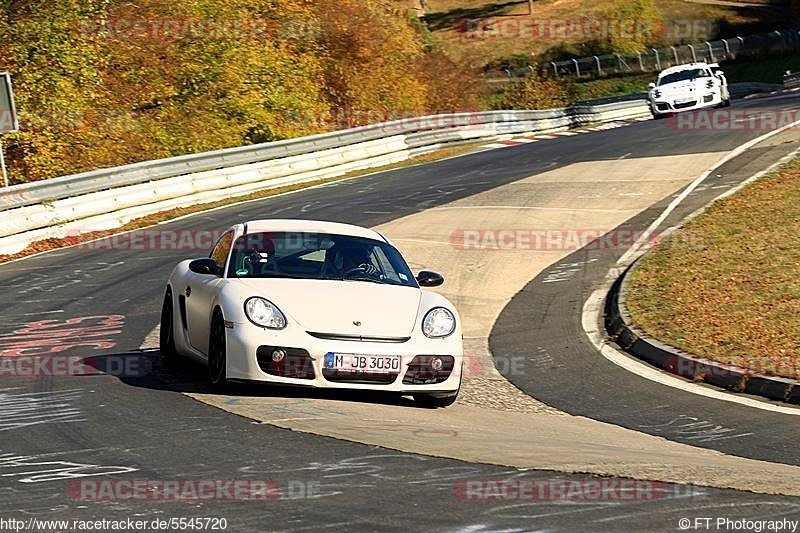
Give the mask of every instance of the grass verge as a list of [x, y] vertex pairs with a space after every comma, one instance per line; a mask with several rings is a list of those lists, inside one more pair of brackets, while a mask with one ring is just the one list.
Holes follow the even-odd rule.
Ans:
[[626, 302], [634, 325], [655, 338], [689, 353], [746, 368], [754, 372], [800, 379], [800, 210], [800, 157], [729, 197], [712, 204], [707, 211], [689, 222], [654, 251], [644, 257], [629, 277]]
[[193, 205], [161, 212], [135, 219], [120, 227], [110, 230], [83, 233], [79, 235], [62, 238], [52, 238], [34, 242], [20, 252], [14, 254], [0, 255], [0, 264], [24, 258], [32, 255], [79, 244], [125, 232], [144, 228], [187, 215], [246, 201], [256, 200], [324, 184], [353, 178], [359, 176], [411, 166], [466, 154], [490, 141], [483, 141], [448, 147], [398, 163], [351, 172], [337, 177], [304, 183], [266, 189], [246, 195], [228, 198], [214, 202]]

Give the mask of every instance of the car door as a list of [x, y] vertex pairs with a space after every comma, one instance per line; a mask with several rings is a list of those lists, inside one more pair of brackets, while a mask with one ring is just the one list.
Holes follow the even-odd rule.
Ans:
[[224, 270], [233, 242], [233, 231], [231, 230], [222, 235], [213, 248], [210, 257], [218, 264], [220, 275], [209, 275], [192, 273], [182, 290], [186, 302], [188, 334], [191, 346], [206, 356], [208, 352], [208, 346], [212, 306], [216, 300], [216, 296], [224, 281]]

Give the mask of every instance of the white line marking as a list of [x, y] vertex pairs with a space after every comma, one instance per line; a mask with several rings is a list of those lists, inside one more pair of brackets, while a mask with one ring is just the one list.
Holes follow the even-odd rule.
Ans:
[[[594, 346], [607, 360], [632, 373], [654, 382], [701, 396], [777, 413], [800, 416], [800, 408], [778, 405], [740, 395], [730, 392], [717, 390], [709, 387], [684, 380], [643, 362], [616, 349], [607, 343], [604, 330], [601, 326], [605, 298], [614, 282], [634, 260], [647, 250], [638, 251], [636, 242], [609, 272], [602, 286], [593, 292], [584, 305], [582, 315], [582, 327]], [[654, 231], [687, 195], [714, 171], [738, 155], [762, 141], [800, 123], [799, 121], [785, 127], [766, 134], [740, 146], [721, 160], [694, 182], [674, 201], [669, 205], [655, 223], [650, 225], [648, 231]], [[797, 149], [762, 171], [714, 199], [713, 201], [689, 216], [687, 220], [703, 212], [707, 206], [730, 195], [795, 157], [800, 151]], [[622, 261], [628, 255], [628, 260]]]
[[621, 352], [606, 343], [604, 335], [597, 327], [598, 313], [602, 313], [605, 296], [610, 288], [609, 284], [593, 292], [584, 306], [582, 325], [592, 343], [605, 358], [616, 365], [630, 372], [648, 380], [708, 398], [730, 402], [767, 411], [784, 414], [800, 416], [800, 408], [776, 405], [728, 392], [724, 392], [684, 380], [670, 374]]
[[730, 152], [719, 161], [712, 167], [695, 180], [674, 199], [654, 222], [648, 226], [647, 230], [642, 234], [628, 251], [618, 260], [618, 264], [628, 264], [645, 252], [642, 248], [642, 245], [673, 211], [704, 181], [715, 171], [728, 162], [741, 154], [750, 148], [769, 138], [798, 125], [800, 121], [796, 121], [792, 123], [751, 140]]
[[605, 212], [609, 213], [630, 212], [638, 212], [638, 209], [611, 209], [589, 208], [555, 207], [531, 206], [508, 206], [488, 205], [484, 206], [478, 205], [473, 206], [445, 206], [432, 208], [427, 211], [476, 209], [502, 209], [525, 210], [565, 211], [594, 212]]

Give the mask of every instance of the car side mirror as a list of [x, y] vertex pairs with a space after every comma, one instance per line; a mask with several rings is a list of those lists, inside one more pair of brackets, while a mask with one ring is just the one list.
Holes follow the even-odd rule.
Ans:
[[211, 275], [220, 276], [221, 274], [219, 265], [211, 258], [203, 258], [194, 260], [189, 263], [189, 270], [194, 273], [204, 275]]
[[715, 71], [714, 74], [716, 77], [720, 77], [724, 76], [724, 72], [722, 71]]
[[439, 274], [435, 272], [427, 271], [420, 271], [416, 278], [419, 285], [423, 287], [434, 287], [442, 285], [444, 282], [444, 278]]
[[650, 89], [654, 89], [656, 86], [656, 84], [652, 82], [648, 84], [648, 88]]

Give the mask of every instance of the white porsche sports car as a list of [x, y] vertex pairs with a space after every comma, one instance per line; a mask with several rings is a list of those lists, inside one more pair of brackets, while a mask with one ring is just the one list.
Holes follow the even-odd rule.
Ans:
[[441, 285], [445, 279], [438, 274], [423, 270], [415, 277], [393, 243], [375, 231], [345, 224], [298, 220], [260, 220], [235, 225], [222, 235], [207, 258], [183, 261], [174, 269], [168, 280], [161, 314], [160, 345], [164, 363], [173, 363], [179, 354], [207, 364], [211, 382], [216, 385], [242, 380], [317, 387], [379, 390], [413, 395], [416, 402], [433, 408], [453, 404], [460, 389], [463, 351], [460, 321], [454, 306], [440, 294], [421, 289]]
[[718, 64], [692, 63], [677, 66], [666, 69], [659, 74], [658, 81], [649, 85], [650, 90], [648, 95], [652, 113], [655, 118], [661, 118], [669, 114], [700, 109], [710, 107], [721, 107], [730, 105], [730, 95], [727, 80], [721, 70], [713, 70], [718, 68]]

